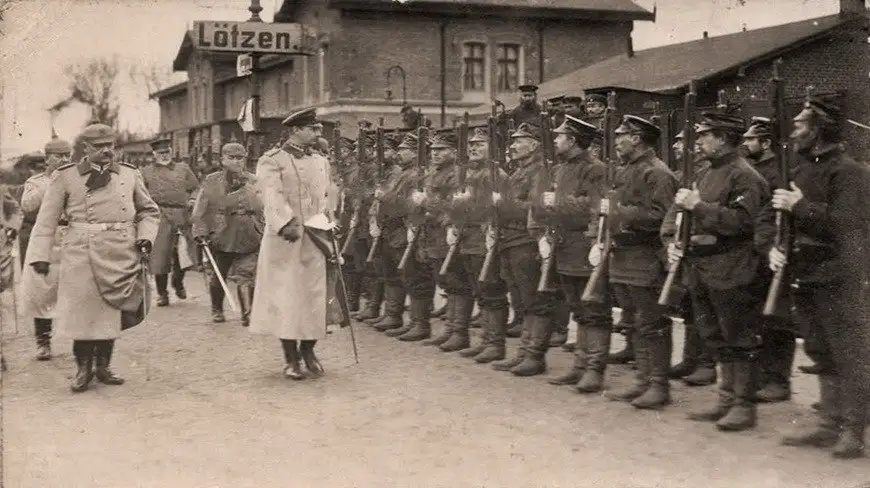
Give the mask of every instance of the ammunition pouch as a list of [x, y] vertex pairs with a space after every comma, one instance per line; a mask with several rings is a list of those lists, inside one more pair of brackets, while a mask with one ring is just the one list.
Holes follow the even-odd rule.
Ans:
[[623, 230], [612, 235], [611, 239], [615, 247], [627, 247], [638, 246], [659, 247], [663, 246], [658, 232], [642, 231]]

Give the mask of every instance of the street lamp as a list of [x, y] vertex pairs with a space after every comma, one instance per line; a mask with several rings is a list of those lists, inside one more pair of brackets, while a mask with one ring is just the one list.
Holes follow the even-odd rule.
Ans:
[[407, 104], [406, 75], [405, 70], [399, 65], [394, 65], [387, 69], [385, 73], [386, 83], [385, 93], [385, 97], [387, 101], [391, 101], [393, 99], [391, 87], [391, 76], [393, 71], [397, 71], [402, 78], [402, 82], [403, 104]]

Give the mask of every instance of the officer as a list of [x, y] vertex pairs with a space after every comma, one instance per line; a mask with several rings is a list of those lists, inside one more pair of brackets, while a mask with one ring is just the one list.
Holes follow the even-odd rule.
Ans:
[[[24, 297], [24, 316], [33, 318], [37, 349], [36, 359], [42, 361], [52, 359], [50, 337], [51, 339], [53, 310], [57, 299], [57, 267], [47, 277], [37, 276], [31, 267], [25, 265], [22, 269], [22, 287], [29, 292]], [[44, 146], [47, 163], [45, 171], [29, 178], [25, 183], [22, 195], [21, 205], [27, 229], [27, 240], [35, 222], [52, 174], [59, 167], [69, 163], [73, 147], [66, 141], [54, 134], [52, 139]], [[60, 260], [59, 252], [67, 226], [66, 220], [63, 216], [58, 225], [51, 264], [59, 264]], [[26, 245], [21, 248], [22, 256], [26, 254]]]
[[565, 99], [565, 95], [561, 95], [547, 99], [547, 110], [552, 119], [552, 126], [557, 127], [561, 126], [565, 119], [566, 109], [564, 103]]
[[[15, 169], [23, 173], [24, 177], [21, 181], [25, 181], [46, 171], [47, 163], [45, 154], [39, 150], [25, 155], [16, 163]], [[26, 217], [18, 234], [19, 246], [19, 258], [23, 267], [32, 227], [35, 220], [35, 213], [32, 220]], [[8, 188], [10, 194], [20, 205], [26, 184], [15, 185]]]
[[757, 422], [754, 398], [759, 344], [760, 302], [764, 292], [757, 284], [759, 261], [753, 247], [753, 225], [759, 211], [770, 198], [767, 183], [737, 151], [746, 125], [741, 117], [715, 112], [703, 112], [701, 121], [695, 128], [700, 156], [710, 160], [710, 167], [695, 173], [693, 188], [680, 188], [675, 197], [675, 203], [662, 227], [662, 237], [668, 244], [669, 262], [675, 262], [684, 254], [674, 243], [676, 208], [690, 211], [692, 234], [685, 264], [696, 321], [704, 339], [714, 351], [722, 373], [718, 402], [709, 409], [689, 414], [691, 420], [716, 422], [717, 428], [726, 431], [737, 431], [753, 428]]
[[155, 159], [155, 164], [140, 169], [147, 189], [161, 210], [161, 225], [154, 247], [151, 265], [151, 269], [155, 276], [155, 282], [158, 295], [157, 306], [169, 306], [167, 287], [170, 270], [172, 274], [172, 285], [178, 298], [185, 299], [186, 293], [183, 280], [185, 270], [180, 268], [177, 249], [179, 232], [189, 243], [188, 249], [194, 249], [190, 232], [189, 209], [192, 205], [199, 182], [187, 164], [173, 161], [172, 157], [171, 138], [158, 138], [150, 143]]
[[[796, 343], [795, 330], [790, 317], [790, 301], [787, 296], [788, 288], [784, 287], [785, 296], [777, 301], [777, 309], [773, 316], [764, 318], [761, 335], [762, 343], [759, 360], [760, 370], [760, 382], [756, 397], [757, 401], [770, 403], [788, 400], [791, 396], [790, 379], [795, 355]], [[743, 145], [747, 153], [747, 159], [765, 179], [772, 190], [778, 188], [778, 159], [772, 148], [772, 128], [770, 119], [761, 117], [753, 117], [749, 128], [743, 136]], [[766, 266], [761, 269], [764, 284], [768, 284], [772, 277]]]
[[[795, 287], [791, 290], [797, 322], [804, 328], [805, 351], [822, 369], [819, 380], [821, 402], [816, 423], [783, 438], [783, 444], [832, 447], [832, 456], [839, 458], [856, 458], [863, 455], [865, 427], [870, 406], [870, 342], [868, 338], [867, 287], [868, 257], [866, 245], [870, 236], [870, 217], [866, 201], [870, 186], [868, 169], [847, 154], [842, 144], [843, 115], [841, 106], [834, 97], [811, 97], [795, 119], [791, 138], [800, 157], [790, 188], [778, 188], [773, 195], [772, 208], [766, 208], [760, 222], [756, 237], [762, 251], [766, 250], [771, 269], [775, 271], [786, 266]], [[792, 254], [788, 257], [774, 245], [775, 225], [774, 210], [787, 212], [794, 218], [795, 240]]]
[[120, 385], [125, 381], [109, 370], [114, 344], [122, 329], [140, 323], [144, 316], [147, 283], [141, 270], [142, 253], [149, 253], [159, 225], [160, 212], [145, 187], [141, 174], [135, 167], [114, 162], [114, 146], [115, 134], [111, 127], [101, 124], [90, 124], [80, 136], [85, 153], [81, 161], [60, 166], [52, 175], [33, 230], [27, 262], [38, 275], [49, 276], [58, 227], [64, 214], [68, 221], [67, 233], [60, 250], [59, 279], [54, 328], [58, 335], [73, 338], [73, 352], [78, 368], [71, 386], [73, 393], [86, 390], [94, 376], [103, 384]]
[[615, 150], [624, 164], [615, 181], [614, 192], [610, 200], [602, 202], [601, 212], [608, 214], [613, 244], [608, 270], [610, 284], [619, 303], [629, 302], [635, 306], [637, 320], [634, 326], [634, 350], [637, 368], [634, 383], [627, 388], [612, 392], [608, 396], [614, 400], [631, 402], [632, 406], [642, 409], [660, 408], [670, 403], [669, 374], [672, 340], [670, 319], [665, 314], [666, 308], [658, 305], [658, 296], [666, 274], [662, 241], [659, 237], [659, 229], [678, 188], [676, 177], [655, 152], [661, 132], [658, 126], [647, 120], [633, 115], [625, 115], [621, 125], [616, 129]]
[[605, 95], [594, 93], [586, 95], [585, 102], [585, 108], [586, 116], [590, 118], [599, 118], [603, 116], [607, 107], [607, 98]]
[[524, 123], [540, 126], [540, 115], [543, 109], [541, 105], [537, 100], [537, 93], [538, 89], [537, 85], [527, 84], [519, 86], [520, 96], [520, 100], [519, 105], [510, 111], [509, 115], [513, 120], [516, 127]]
[[[264, 226], [263, 206], [257, 193], [255, 176], [245, 170], [247, 150], [240, 143], [226, 143], [221, 150], [223, 171], [210, 174], [205, 179], [195, 201], [191, 215], [193, 237], [202, 246], [208, 246], [215, 260], [214, 264], [222, 276], [236, 281], [243, 326], [248, 327], [254, 293], [258, 254]], [[213, 322], [225, 322], [223, 313], [224, 291], [215, 275], [211, 273], [209, 288]]]

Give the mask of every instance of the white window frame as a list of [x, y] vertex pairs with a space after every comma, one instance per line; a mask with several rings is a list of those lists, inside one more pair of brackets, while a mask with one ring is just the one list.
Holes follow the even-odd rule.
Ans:
[[[472, 39], [464, 39], [461, 44], [461, 55], [460, 59], [461, 65], [461, 71], [459, 81], [462, 93], [462, 102], [471, 102], [486, 103], [490, 97], [489, 95], [492, 91], [492, 78], [491, 73], [492, 69], [491, 62], [491, 53], [490, 44], [487, 40], [471, 38]], [[466, 46], [470, 44], [478, 44], [483, 46], [483, 88], [480, 90], [466, 90], [464, 81], [466, 74], [466, 64], [465, 60]]]
[[[498, 75], [497, 71], [498, 67], [497, 60], [498, 49], [505, 45], [518, 46], [518, 64], [517, 83], [519, 87], [526, 83], [525, 76], [525, 46], [523, 42], [511, 40], [512, 41], [501, 41], [494, 45], [494, 49], [495, 51], [493, 57], [496, 61], [494, 63], [495, 68], [493, 78], [497, 80]], [[517, 89], [512, 89], [505, 91], [498, 91], [498, 86], [494, 83], [493, 85], [497, 98], [507, 94], [515, 94]]]

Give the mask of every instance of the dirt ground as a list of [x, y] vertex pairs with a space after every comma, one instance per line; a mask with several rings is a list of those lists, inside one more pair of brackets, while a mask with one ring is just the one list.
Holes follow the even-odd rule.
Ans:
[[[67, 389], [74, 370], [70, 342], [54, 341], [55, 360], [36, 362], [31, 325], [20, 323], [17, 336], [9, 320], [9, 296], [4, 302], [4, 351], [9, 364], [2, 387], [5, 487], [162, 487], [199, 488], [222, 487], [485, 487], [728, 488], [732, 487], [849, 488], [870, 485], [870, 459], [837, 462], [822, 450], [780, 447], [777, 438], [794, 423], [805, 421], [818, 392], [812, 377], [795, 373], [795, 398], [789, 403], [760, 407], [758, 429], [747, 433], [727, 434], [685, 419], [685, 412], [714, 399], [713, 388], [690, 389], [674, 381], [674, 404], [662, 412], [641, 412], [598, 395], [580, 396], [567, 387], [548, 386], [545, 377], [517, 378], [434, 348], [397, 342], [360, 323], [355, 327], [361, 364], [354, 364], [348, 330], [336, 331], [318, 346], [327, 374], [323, 379], [298, 382], [283, 379], [280, 346], [277, 339], [249, 335], [234, 316], [226, 324], [211, 324], [201, 276], [188, 275], [189, 299], [153, 311], [146, 323], [126, 332], [117, 345], [113, 369], [128, 381], [124, 386], [100, 386], [76, 396]], [[551, 374], [565, 370], [572, 356], [555, 348], [548, 356]], [[608, 371], [608, 388], [629, 382], [630, 368], [618, 365]], [[674, 334], [682, 340], [682, 326]]]

